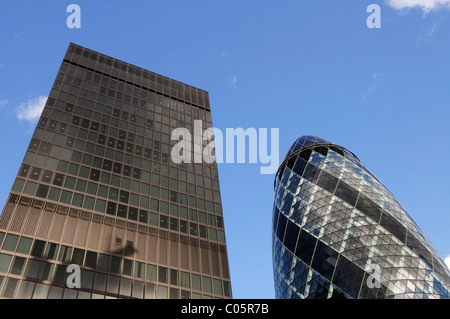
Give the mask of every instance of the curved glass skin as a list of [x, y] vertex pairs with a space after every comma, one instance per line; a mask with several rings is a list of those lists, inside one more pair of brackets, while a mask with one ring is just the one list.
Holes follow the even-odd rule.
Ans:
[[272, 247], [275, 293], [277, 298], [285, 299], [290, 298], [310, 299], [329, 298], [368, 299], [406, 298], [431, 299], [448, 299], [450, 295], [450, 273], [436, 251], [411, 217], [391, 193], [359, 160], [354, 154], [342, 147], [316, 136], [302, 136], [292, 144], [275, 178], [275, 195], [273, 215]]

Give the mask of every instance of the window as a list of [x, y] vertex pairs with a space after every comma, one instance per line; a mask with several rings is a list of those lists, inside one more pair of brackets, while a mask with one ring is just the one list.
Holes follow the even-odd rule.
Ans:
[[37, 180], [39, 180], [41, 171], [41, 169], [36, 167], [33, 167], [31, 172], [30, 179]]
[[118, 275], [121, 271], [121, 260], [123, 259], [117, 256], [111, 256], [110, 272], [114, 273], [118, 273]]
[[110, 256], [108, 255], [103, 254], [99, 254], [98, 260], [97, 267], [98, 270], [107, 271], [109, 267], [109, 262]]
[[7, 234], [6, 238], [2, 247], [3, 250], [5, 250], [14, 252], [16, 248], [19, 237], [19, 236], [11, 234]]
[[10, 271], [11, 274], [16, 275], [22, 275], [22, 273], [25, 263], [26, 259], [22, 257], [17, 257], [17, 255], [14, 259], [14, 261]]
[[118, 208], [117, 216], [124, 218], [127, 218], [127, 206], [123, 205], [119, 205]]
[[73, 264], [79, 265], [83, 265], [83, 263], [85, 251], [81, 249], [75, 248], [73, 254], [71, 262]]
[[65, 245], [61, 246], [61, 247], [59, 255], [58, 260], [64, 262], [69, 263], [72, 251], [72, 247], [64, 246]]
[[100, 175], [100, 171], [96, 169], [91, 169], [90, 178], [90, 179], [95, 181], [99, 181]]
[[12, 259], [12, 256], [7, 254], [0, 254], [0, 272], [7, 273]]
[[49, 190], [49, 186], [40, 184], [37, 189], [36, 194], [37, 197], [46, 198]]
[[131, 276], [132, 274], [133, 266], [133, 262], [132, 260], [124, 259], [123, 266], [123, 274], [126, 275]]
[[51, 183], [51, 180], [53, 176], [53, 173], [50, 171], [46, 171], [48, 170], [44, 171], [43, 175], [42, 176], [41, 181], [47, 183]]
[[28, 175], [30, 169], [30, 165], [24, 165], [26, 164], [22, 165], [21, 169], [19, 173], [19, 176], [24, 177], [26, 178]]
[[32, 259], [29, 259], [24, 275], [24, 276], [32, 278], [37, 278], [40, 265], [41, 261]]
[[52, 260], [56, 260], [57, 254], [58, 254], [59, 246], [58, 244], [52, 243], [48, 243], [45, 253], [44, 257], [47, 259]]
[[17, 248], [17, 251], [18, 253], [27, 254], [31, 251], [30, 250], [32, 243], [33, 240], [31, 238], [23, 237], [22, 237]]
[[132, 220], [135, 220], [136, 222], [138, 215], [138, 209], [131, 207], [129, 209], [128, 218]]
[[159, 266], [158, 269], [158, 281], [162, 283], [166, 283], [168, 282], [167, 277], [167, 268]]
[[16, 291], [17, 285], [19, 281], [18, 279], [11, 278], [7, 278], [3, 291], [2, 296], [8, 298], [13, 298]]
[[120, 202], [124, 203], [128, 203], [129, 199], [129, 192], [123, 191], [121, 189], [120, 194]]
[[85, 264], [86, 267], [95, 268], [96, 268], [97, 254], [97, 253], [91, 251], [87, 251], [86, 255]]
[[60, 174], [56, 174], [54, 180], [53, 179], [53, 184], [57, 186], [62, 186], [63, 181], [64, 179], [64, 175]]

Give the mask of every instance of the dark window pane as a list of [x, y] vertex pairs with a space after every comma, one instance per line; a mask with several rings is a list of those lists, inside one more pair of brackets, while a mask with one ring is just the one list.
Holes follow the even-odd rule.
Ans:
[[59, 245], [54, 243], [48, 243], [45, 254], [44, 258], [45, 257], [46, 259], [55, 260], [56, 258], [58, 253]]
[[393, 217], [385, 213], [383, 213], [381, 217], [380, 225], [387, 229], [390, 232], [400, 240], [404, 243], [406, 240], [406, 228]]
[[100, 175], [100, 171], [96, 169], [91, 169], [90, 175], [90, 179], [95, 181], [99, 181]]
[[333, 193], [335, 189], [338, 182], [338, 179], [332, 175], [322, 170], [318, 181], [317, 180], [317, 185], [323, 188], [331, 193]]
[[86, 267], [95, 268], [96, 268], [97, 254], [97, 253], [91, 251], [87, 251], [86, 255], [85, 264]]
[[71, 262], [73, 264], [79, 265], [79, 266], [83, 265], [84, 255], [85, 251], [81, 249], [75, 248], [73, 254]]
[[360, 193], [356, 204], [356, 208], [366, 215], [368, 216], [377, 222], [379, 222], [381, 214], [381, 209], [377, 204], [361, 193]]
[[19, 176], [23, 177], [27, 177], [28, 174], [30, 170], [30, 165], [22, 165], [22, 167], [19, 173]]
[[53, 176], [53, 172], [49, 171], [44, 171], [43, 176], [42, 175], [41, 181], [47, 183], [51, 183], [52, 178]]
[[351, 205], [354, 206], [356, 202], [358, 195], [359, 192], [344, 182], [340, 180], [337, 186], [335, 193], [335, 195], [342, 199]]
[[287, 219], [283, 214], [279, 214], [279, 218], [277, 226], [277, 230], [276, 233], [278, 238], [279, 238], [281, 242], [284, 236], [285, 229], [287, 221]]
[[148, 212], [146, 211], [140, 210], [139, 215], [139, 222], [146, 223], [148, 223]]
[[313, 165], [310, 163], [309, 162], [302, 176], [313, 183], [315, 183], [317, 180], [321, 170], [317, 167]]
[[130, 207], [129, 210], [128, 214], [128, 218], [132, 220], [137, 220], [138, 214], [138, 209], [136, 208]]
[[53, 179], [53, 184], [58, 186], [62, 186], [64, 178], [64, 175], [60, 174], [56, 174], [54, 180]]
[[308, 149], [310, 150], [305, 150], [301, 152], [300, 151], [299, 158], [301, 158], [307, 162], [309, 159], [312, 153], [312, 150]]
[[35, 242], [31, 252], [31, 255], [37, 257], [42, 257], [45, 245], [46, 242], [44, 241], [39, 240], [35, 240]]
[[337, 285], [340, 289], [349, 294], [352, 298], [357, 298], [361, 285], [362, 280], [364, 275], [364, 271], [362, 269], [342, 255], [340, 255], [336, 266], [335, 273], [333, 277], [333, 284]]
[[107, 209], [107, 214], [114, 215], [116, 215], [116, 208], [117, 204], [112, 202], [108, 202]]
[[23, 270], [26, 259], [22, 257], [15, 257], [13, 264], [10, 271], [11, 274], [20, 275], [21, 275]]
[[311, 259], [313, 254], [317, 239], [313, 236], [301, 229], [300, 233], [297, 246], [295, 253], [296, 256], [298, 257], [307, 264], [309, 265], [311, 263]]
[[298, 157], [296, 162], [293, 168], [293, 171], [299, 175], [302, 176], [307, 164], [307, 162], [302, 159], [303, 158]]
[[314, 258], [311, 266], [316, 270], [322, 275], [329, 280], [331, 279], [338, 255], [338, 252], [337, 252], [320, 241], [318, 241], [316, 249], [314, 253]]
[[120, 194], [120, 202], [124, 203], [128, 203], [129, 201], [129, 192], [123, 191], [121, 189]]
[[162, 283], [167, 283], [167, 268], [163, 267], [159, 267], [158, 270], [158, 281]]
[[31, 171], [30, 177], [28, 178], [35, 180], [39, 180], [41, 172], [41, 169], [36, 167], [33, 167]]
[[133, 261], [126, 259], [124, 259], [123, 266], [123, 274], [131, 276], [132, 274], [133, 265]]
[[123, 205], [119, 205], [118, 208], [117, 216], [125, 218], [127, 218], [127, 206]]
[[46, 198], [49, 190], [49, 186], [40, 184], [37, 189], [36, 195], [37, 197]]
[[127, 176], [131, 176], [131, 167], [126, 165], [124, 165], [123, 172], [124, 175]]
[[288, 220], [285, 237], [284, 238], [284, 245], [293, 252], [295, 251], [295, 248], [299, 231], [300, 230], [298, 226]]
[[112, 161], [108, 160], [104, 160], [103, 163], [103, 169], [109, 171], [111, 171], [112, 167]]

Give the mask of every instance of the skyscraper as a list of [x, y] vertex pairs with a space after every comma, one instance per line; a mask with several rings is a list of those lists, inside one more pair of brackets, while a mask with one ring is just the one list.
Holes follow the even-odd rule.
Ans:
[[316, 299], [321, 298], [376, 299], [400, 298], [437, 299], [450, 297], [450, 273], [434, 248], [408, 213], [383, 184], [347, 149], [315, 136], [302, 136], [295, 141], [288, 151], [275, 179], [275, 199], [273, 211], [273, 264], [276, 298], [287, 298]]
[[[232, 298], [231, 286], [217, 169], [216, 163], [176, 163], [171, 160], [171, 149], [176, 142], [171, 139], [171, 131], [182, 126], [192, 133], [194, 120], [201, 120], [205, 129], [212, 126], [209, 96], [207, 92], [71, 43], [68, 48], [0, 218], [0, 298]], [[66, 267], [72, 264], [80, 267], [80, 288], [68, 288], [67, 277], [77, 274]]]

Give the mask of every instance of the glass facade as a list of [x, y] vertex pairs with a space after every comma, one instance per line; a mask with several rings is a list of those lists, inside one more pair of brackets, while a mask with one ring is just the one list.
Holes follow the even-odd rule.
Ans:
[[[205, 129], [212, 126], [209, 96], [207, 92], [140, 68], [71, 43], [67, 51], [0, 218], [0, 298], [232, 298], [231, 287], [217, 167], [216, 163], [174, 163], [170, 156], [172, 147], [179, 141], [171, 141], [171, 131], [181, 127], [193, 132], [194, 120], [201, 120]], [[71, 263], [81, 267], [81, 289], [71, 289], [66, 286], [67, 268]]]
[[347, 149], [315, 136], [302, 136], [293, 143], [278, 171], [275, 180], [275, 196], [273, 214], [272, 248], [274, 279], [276, 298], [319, 299], [339, 298], [354, 299], [448, 299], [450, 295], [450, 273], [443, 261], [409, 214], [383, 184]]

